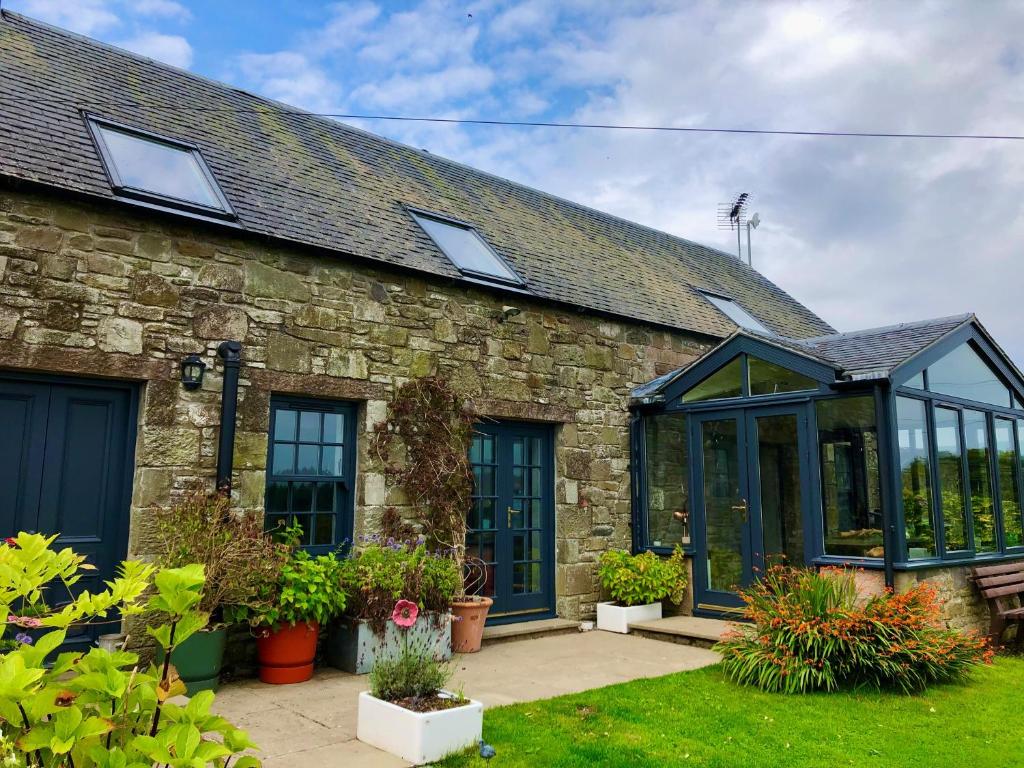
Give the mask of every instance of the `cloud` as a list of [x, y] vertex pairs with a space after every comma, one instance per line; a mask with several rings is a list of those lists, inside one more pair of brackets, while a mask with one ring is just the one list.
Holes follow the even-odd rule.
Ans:
[[141, 16], [158, 17], [186, 21], [192, 18], [192, 12], [180, 3], [173, 0], [134, 0], [131, 7], [134, 12]]
[[148, 32], [117, 42], [119, 46], [156, 60], [182, 68], [187, 68], [192, 64], [193, 52], [191, 46], [185, 38], [179, 35], [170, 35], [153, 32]]
[[315, 111], [331, 111], [338, 94], [338, 88], [325, 71], [303, 54], [289, 51], [265, 54], [249, 53], [238, 56], [235, 63], [236, 75], [254, 90], [270, 98]]
[[86, 35], [95, 35], [116, 27], [120, 24], [119, 16], [112, 10], [111, 5], [107, 0], [76, 0], [72, 3], [65, 0], [21, 0], [8, 6], [17, 11], [41, 20]]

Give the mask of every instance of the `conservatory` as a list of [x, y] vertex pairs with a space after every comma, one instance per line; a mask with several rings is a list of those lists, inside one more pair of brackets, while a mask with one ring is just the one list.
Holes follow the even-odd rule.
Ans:
[[854, 565], [879, 574], [891, 586], [901, 571], [969, 566], [977, 562], [1024, 557], [1021, 508], [1024, 430], [1024, 378], [972, 314], [878, 329], [797, 340], [743, 328], [695, 362], [636, 389], [631, 400], [634, 467], [634, 547], [666, 553], [680, 543], [693, 560], [694, 613], [730, 614], [742, 604], [736, 592], [773, 564]]

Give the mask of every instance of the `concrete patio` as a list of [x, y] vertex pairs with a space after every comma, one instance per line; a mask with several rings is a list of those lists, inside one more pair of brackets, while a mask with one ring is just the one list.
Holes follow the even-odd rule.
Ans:
[[[653, 677], [715, 664], [719, 657], [709, 650], [638, 637], [595, 631], [581, 634], [565, 634], [487, 645], [477, 654], [455, 656], [455, 685], [463, 685], [466, 694], [490, 707], [557, 696], [646, 677]], [[260, 747], [266, 768], [337, 768], [353, 766], [403, 766], [407, 763], [355, 740], [357, 694], [367, 688], [367, 679], [324, 667], [307, 683], [290, 686], [269, 686], [250, 679], [225, 686], [217, 696], [216, 710], [247, 731]]]

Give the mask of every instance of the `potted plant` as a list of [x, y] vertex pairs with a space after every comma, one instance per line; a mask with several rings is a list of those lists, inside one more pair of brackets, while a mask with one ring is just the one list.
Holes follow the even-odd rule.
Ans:
[[612, 602], [600, 602], [597, 606], [597, 629], [628, 634], [632, 623], [656, 620], [662, 617], [662, 600], [667, 598], [676, 604], [681, 603], [687, 580], [687, 573], [682, 549], [677, 545], [670, 558], [662, 558], [650, 551], [635, 555], [622, 550], [608, 550], [600, 558], [598, 573], [603, 590], [612, 598]]
[[[264, 530], [263, 516], [256, 513], [239, 514], [230, 509], [230, 500], [226, 495], [195, 490], [173, 507], [161, 509], [156, 513], [160, 547], [159, 566], [166, 569], [198, 564], [203, 566], [205, 578], [198, 610], [210, 616], [210, 623], [174, 648], [171, 660], [191, 696], [202, 690], [216, 690], [219, 683], [228, 627], [242, 618], [248, 611], [257, 609], [266, 598], [263, 594], [265, 583], [276, 582], [288, 554], [288, 548], [274, 541]], [[158, 661], [162, 661], [163, 648], [157, 648]]]
[[360, 694], [358, 708], [357, 739], [418, 765], [435, 762], [478, 743], [482, 734], [482, 704], [459, 693], [444, 689], [451, 676], [450, 666], [409, 645], [409, 630], [415, 626], [419, 610], [414, 602], [400, 600], [393, 608], [392, 622], [402, 631], [403, 643], [401, 654], [396, 659], [378, 659], [370, 674], [370, 690]]
[[457, 570], [463, 577], [452, 603], [452, 647], [455, 652], [474, 652], [479, 650], [487, 613], [493, 602], [491, 598], [473, 594], [485, 581], [479, 577], [481, 567], [466, 558], [467, 515], [472, 503], [473, 475], [468, 455], [477, 418], [469, 404], [441, 377], [425, 377], [407, 382], [398, 388], [388, 405], [387, 418], [375, 426], [376, 448], [388, 478], [400, 487], [431, 550], [445, 553], [454, 560]]
[[314, 557], [304, 550], [294, 546], [291, 555], [282, 568], [277, 583], [265, 585], [265, 595], [273, 597], [249, 613], [249, 620], [256, 630], [260, 681], [273, 684], [289, 684], [307, 681], [312, 677], [320, 626], [339, 614], [345, 607], [345, 594], [339, 586], [338, 573], [339, 561], [334, 553]]
[[408, 638], [430, 652], [437, 660], [447, 660], [451, 654], [451, 623], [449, 609], [460, 582], [456, 563], [449, 557], [430, 552], [422, 539], [398, 541], [376, 535], [362, 538], [360, 545], [339, 565], [340, 585], [347, 597], [344, 614], [333, 622], [325, 644], [325, 654], [329, 663], [348, 672], [362, 674], [369, 672], [378, 658], [395, 658], [400, 653], [402, 642], [398, 628], [390, 619], [395, 601], [404, 600], [417, 604], [419, 617]]

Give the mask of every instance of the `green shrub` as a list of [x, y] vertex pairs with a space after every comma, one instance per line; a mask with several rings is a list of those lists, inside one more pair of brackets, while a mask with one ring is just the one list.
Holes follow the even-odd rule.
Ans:
[[283, 566], [276, 582], [265, 584], [261, 593], [262, 597], [255, 609], [248, 611], [247, 618], [251, 625], [272, 627], [283, 623], [316, 622], [324, 624], [345, 610], [346, 596], [339, 579], [341, 562], [334, 553], [314, 557], [303, 549], [295, 549]]
[[397, 601], [404, 599], [416, 603], [420, 611], [435, 613], [447, 613], [453, 599], [461, 584], [457, 563], [452, 558], [431, 553], [423, 543], [382, 540], [376, 536], [363, 538], [361, 546], [340, 564], [340, 582], [348, 598], [345, 615], [368, 622], [376, 632], [382, 631]]
[[670, 558], [662, 558], [650, 551], [635, 555], [622, 550], [610, 550], [605, 552], [600, 559], [598, 574], [603, 588], [615, 602], [628, 606], [644, 605], [660, 601], [666, 598], [677, 604], [682, 602], [687, 582], [687, 573], [682, 549], [677, 545]]
[[991, 652], [982, 638], [942, 628], [938, 623], [939, 607], [935, 590], [924, 582], [903, 593], [886, 592], [859, 602], [853, 572], [840, 569], [814, 570], [776, 567], [768, 570], [763, 579], [742, 594], [751, 626], [740, 626], [715, 647], [723, 656], [722, 668], [733, 681], [768, 691], [793, 693], [854, 687], [896, 688], [906, 692], [921, 690], [931, 683], [965, 679], [973, 667], [991, 659]]
[[[0, 546], [0, 611], [7, 620], [0, 624], [0, 636], [16, 632], [17, 648], [0, 655], [0, 757], [4, 766], [43, 768], [147, 768], [154, 765], [188, 768], [218, 767], [251, 768], [260, 764], [255, 757], [239, 754], [253, 747], [246, 734], [210, 711], [215, 695], [206, 690], [182, 706], [168, 700], [186, 691], [169, 662], [172, 649], [205, 626], [209, 616], [198, 609], [204, 584], [202, 565], [160, 570], [135, 560], [122, 563], [119, 575], [100, 593], [83, 592], [58, 610], [46, 607], [45, 594], [51, 583], [70, 589], [91, 566], [69, 548], [57, 551], [50, 548], [56, 537], [22, 533]], [[126, 616], [147, 612], [163, 621], [146, 629], [166, 653], [163, 665], [143, 667], [137, 654], [93, 648], [85, 652], [58, 652], [69, 628], [107, 620], [115, 610]]]

